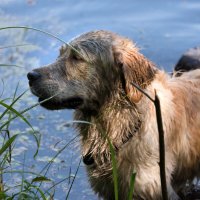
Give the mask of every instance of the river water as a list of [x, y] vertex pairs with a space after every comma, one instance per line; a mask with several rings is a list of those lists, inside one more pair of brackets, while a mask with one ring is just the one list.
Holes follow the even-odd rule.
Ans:
[[[110, 30], [133, 39], [141, 50], [143, 54], [157, 64], [159, 68], [171, 72], [181, 54], [189, 48], [200, 45], [200, 0], [156, 0], [152, 1], [146, 0], [126, 0], [122, 1], [116, 0], [108, 0], [104, 1], [94, 0], [6, 0], [0, 0], [0, 27], [15, 26], [29, 26], [47, 31], [66, 41], [84, 32], [100, 29]], [[12, 96], [18, 84], [17, 95], [29, 88], [27, 83], [26, 74], [32, 69], [52, 62], [56, 59], [61, 42], [46, 35], [38, 32], [22, 29], [0, 30], [0, 64], [10, 64], [17, 65], [17, 67], [9, 66], [0, 67], [0, 76], [1, 80], [0, 85], [1, 98], [7, 98]], [[13, 160], [12, 169], [24, 169], [39, 173], [45, 165], [47, 161], [53, 157], [60, 149], [76, 136], [76, 132], [70, 127], [66, 123], [72, 119], [73, 111], [68, 110], [56, 111], [48, 111], [40, 107], [36, 107], [27, 113], [26, 116], [35, 129], [41, 133], [41, 146], [37, 158], [33, 158], [34, 151], [36, 147], [34, 140], [27, 133], [31, 131], [27, 124], [19, 120], [14, 121], [11, 126], [11, 134], [20, 133], [24, 133], [16, 142], [13, 152]], [[56, 159], [50, 168], [46, 176], [56, 183], [66, 178], [70, 175], [74, 175], [80, 159], [79, 146], [78, 138], [65, 149]], [[83, 163], [82, 163], [70, 193], [69, 199], [88, 199], [93, 200], [97, 199], [90, 188]], [[36, 103], [37, 99], [28, 91], [14, 107], [18, 110], [22, 110]], [[65, 199], [72, 180], [67, 180], [56, 186], [55, 198], [60, 200]], [[10, 186], [14, 185], [21, 180], [21, 176], [15, 172], [5, 178]], [[24, 46], [1, 49], [6, 46], [19, 44]], [[51, 187], [50, 183], [43, 184], [44, 189]], [[30, 180], [33, 176], [28, 174], [26, 179]]]

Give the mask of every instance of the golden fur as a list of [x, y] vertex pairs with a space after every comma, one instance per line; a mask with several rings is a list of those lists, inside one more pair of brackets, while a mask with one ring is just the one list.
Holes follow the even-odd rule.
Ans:
[[111, 155], [109, 145], [105, 135], [108, 136], [115, 150], [116, 154], [117, 165], [119, 181], [119, 199], [126, 199], [128, 192], [130, 183], [130, 179], [132, 172], [137, 172], [133, 199], [157, 200], [161, 199], [161, 192], [159, 166], [158, 135], [154, 105], [147, 97], [143, 95], [131, 85], [131, 81], [137, 84], [153, 97], [155, 89], [160, 99], [165, 136], [166, 170], [168, 192], [171, 200], [175, 200], [179, 198], [176, 192], [185, 184], [187, 180], [191, 180], [198, 175], [200, 163], [200, 70], [196, 70], [185, 73], [179, 77], [170, 77], [164, 72], [156, 68], [155, 65], [139, 53], [132, 41], [113, 33], [106, 31], [94, 31], [81, 35], [69, 43], [80, 53], [80, 55], [69, 46], [64, 46], [61, 50], [61, 54], [57, 61], [49, 66], [36, 69], [33, 71], [38, 74], [37, 79], [33, 73], [28, 75], [32, 92], [42, 100], [51, 96], [57, 94], [54, 98], [41, 105], [49, 109], [58, 109], [71, 108], [75, 109], [74, 119], [90, 122], [89, 124], [83, 123], [78, 124], [77, 128], [81, 135], [81, 146], [87, 169], [90, 182], [92, 187], [99, 197], [109, 200], [114, 199], [114, 193], [112, 175]]

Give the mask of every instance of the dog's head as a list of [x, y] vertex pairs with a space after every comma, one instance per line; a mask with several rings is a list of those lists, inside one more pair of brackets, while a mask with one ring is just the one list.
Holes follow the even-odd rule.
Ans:
[[82, 109], [97, 110], [106, 100], [114, 92], [123, 90], [124, 92], [132, 102], [138, 102], [141, 98], [142, 94], [135, 89], [130, 83], [134, 82], [141, 87], [144, 88], [148, 85], [153, 78], [155, 73], [155, 69], [152, 63], [147, 60], [144, 56], [140, 54], [134, 44], [128, 39], [107, 31], [93, 31], [82, 35], [71, 41], [69, 45], [65, 45], [61, 48], [59, 57], [54, 63], [47, 66], [35, 69], [31, 72], [28, 73], [29, 83], [32, 93], [39, 97], [39, 101], [52, 97], [51, 99], [41, 104], [48, 109], [62, 109], [66, 108], [73, 109]]

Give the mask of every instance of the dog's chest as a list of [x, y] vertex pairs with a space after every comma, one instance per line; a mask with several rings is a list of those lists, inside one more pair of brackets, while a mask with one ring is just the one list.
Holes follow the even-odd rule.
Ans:
[[[119, 194], [122, 195], [121, 199], [125, 198], [124, 197], [123, 195], [128, 193], [130, 185], [130, 178], [133, 173], [137, 172], [136, 178], [140, 178], [140, 174], [138, 173], [144, 173], [148, 172], [148, 169], [149, 165], [156, 165], [154, 164], [158, 162], [153, 159], [150, 159], [150, 158], [152, 154], [148, 152], [147, 148], [138, 140], [136, 138], [134, 142], [131, 141], [126, 144], [123, 148], [119, 150], [116, 155], [118, 180]], [[88, 173], [90, 182], [92, 187], [96, 193], [97, 192], [101, 196], [107, 195], [107, 199], [112, 199], [112, 197], [114, 197], [113, 183], [113, 179], [112, 178], [113, 174], [112, 161], [111, 161], [103, 168], [98, 166], [92, 165], [94, 166], [87, 166]]]

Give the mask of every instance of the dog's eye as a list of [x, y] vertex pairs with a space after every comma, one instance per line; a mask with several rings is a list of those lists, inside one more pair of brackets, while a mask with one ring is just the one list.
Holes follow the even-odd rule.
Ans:
[[83, 59], [80, 55], [76, 54], [72, 54], [72, 59], [76, 61], [82, 61]]

